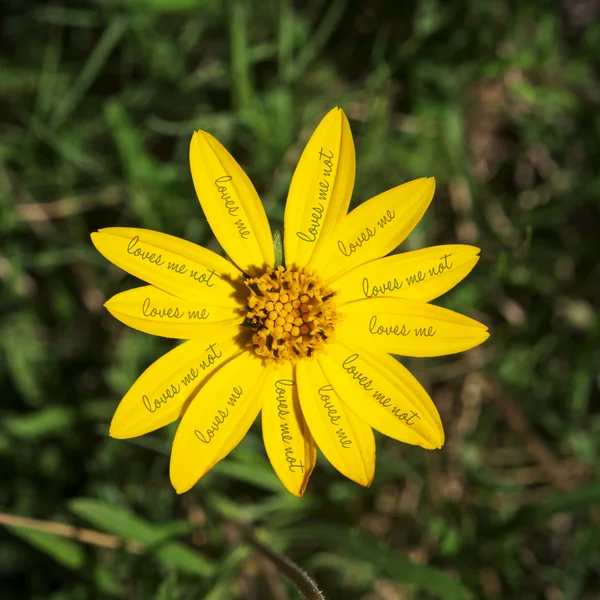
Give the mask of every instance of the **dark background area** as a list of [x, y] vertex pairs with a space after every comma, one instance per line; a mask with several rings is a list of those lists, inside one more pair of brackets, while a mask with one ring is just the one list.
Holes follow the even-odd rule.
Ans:
[[[0, 508], [0, 569], [3, 599], [291, 599], [299, 596], [243, 538], [240, 523], [249, 523], [258, 537], [308, 570], [331, 599], [505, 598], [523, 600], [593, 600], [600, 592], [599, 376], [600, 224], [600, 1], [466, 0], [440, 1], [142, 0], [59, 2], [2, 0], [0, 28]], [[414, 177], [435, 176], [438, 188], [431, 209], [401, 251], [439, 243], [469, 243], [483, 248], [475, 272], [439, 303], [486, 322], [493, 335], [482, 347], [448, 358], [405, 361], [433, 397], [445, 423], [447, 443], [441, 452], [428, 452], [378, 436], [377, 474], [369, 490], [347, 481], [320, 456], [304, 499], [293, 498], [280, 485], [266, 459], [258, 422], [242, 444], [186, 495], [176, 496], [168, 480], [168, 459], [174, 426], [128, 442], [108, 438], [108, 424], [119, 400], [142, 370], [173, 344], [126, 328], [101, 308], [105, 300], [134, 281], [97, 255], [88, 236], [96, 228], [119, 225], [156, 229], [217, 249], [193, 191], [187, 155], [191, 132], [204, 128], [224, 143], [252, 178], [274, 226], [281, 227], [287, 187], [300, 152], [317, 122], [333, 105], [343, 107], [351, 122], [357, 150], [357, 177], [353, 205]], [[60, 530], [60, 523], [91, 530]]]

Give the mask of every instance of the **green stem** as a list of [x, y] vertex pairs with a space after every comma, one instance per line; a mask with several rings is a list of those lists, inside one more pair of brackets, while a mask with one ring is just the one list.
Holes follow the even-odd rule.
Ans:
[[288, 578], [305, 600], [326, 600], [315, 581], [297, 565], [286, 556], [272, 549], [257, 539], [252, 531], [247, 527], [242, 527], [242, 533], [245, 540], [251, 547], [258, 551], [274, 565], [281, 574]]

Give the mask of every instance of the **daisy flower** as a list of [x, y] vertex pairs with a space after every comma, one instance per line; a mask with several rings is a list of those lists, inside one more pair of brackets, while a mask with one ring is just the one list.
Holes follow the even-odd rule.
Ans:
[[210, 226], [229, 259], [183, 239], [150, 230], [121, 227], [106, 228], [92, 234], [93, 244], [110, 262], [149, 284], [114, 295], [104, 306], [122, 323], [151, 335], [186, 340], [148, 367], [120, 402], [109, 429], [114, 438], [138, 437], [181, 418], [173, 443], [170, 464], [171, 483], [179, 494], [188, 490], [241, 441], [260, 412], [266, 453], [283, 485], [295, 496], [303, 495], [316, 460], [316, 447], [345, 476], [366, 487], [373, 481], [375, 466], [374, 429], [399, 441], [435, 450], [444, 444], [444, 433], [438, 410], [419, 382], [392, 355], [427, 357], [447, 355], [472, 348], [488, 338], [487, 328], [473, 319], [428, 303], [454, 287], [477, 264], [479, 249], [465, 245], [444, 245], [388, 256], [412, 232], [433, 199], [434, 178], [421, 178], [386, 191], [348, 212], [355, 176], [355, 151], [349, 124], [344, 112], [336, 107], [324, 117], [305, 147], [291, 181], [285, 209], [283, 243], [275, 243], [263, 206], [251, 181], [229, 152], [206, 131], [194, 132], [190, 147], [190, 166], [196, 192]]

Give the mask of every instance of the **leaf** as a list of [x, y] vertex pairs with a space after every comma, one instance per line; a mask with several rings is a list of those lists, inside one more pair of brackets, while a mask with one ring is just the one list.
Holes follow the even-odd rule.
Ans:
[[243, 482], [271, 492], [281, 493], [284, 488], [272, 471], [261, 470], [259, 465], [254, 465], [250, 466], [234, 459], [219, 462], [212, 471], [221, 475], [225, 475]]
[[156, 596], [156, 600], [178, 600], [179, 596], [177, 575], [176, 572], [171, 572], [168, 576], [162, 583], [158, 589]]
[[204, 600], [225, 600], [231, 597], [231, 593], [235, 580], [238, 578], [240, 570], [244, 561], [246, 561], [251, 553], [247, 547], [242, 545], [233, 549], [222, 559], [218, 570], [210, 588], [203, 597]]
[[472, 596], [471, 592], [459, 581], [440, 570], [429, 566], [414, 564], [369, 535], [357, 530], [348, 530], [335, 526], [321, 524], [299, 528], [289, 528], [282, 532], [272, 532], [271, 536], [278, 540], [296, 543], [300, 540], [308, 540], [350, 559], [366, 563], [375, 568], [384, 576], [402, 583], [412, 585], [417, 589], [431, 593], [443, 600], [469, 600]]
[[487, 537], [489, 541], [505, 536], [516, 531], [520, 531], [541, 525], [553, 516], [562, 513], [580, 513], [592, 507], [597, 507], [600, 503], [600, 484], [595, 484], [570, 492], [557, 495], [544, 503], [525, 507], [519, 510], [503, 524], [499, 526]]
[[50, 124], [55, 128], [63, 124], [78, 104], [84, 97], [89, 88], [99, 75], [104, 65], [124, 34], [128, 26], [127, 20], [122, 16], [116, 16], [110, 22], [93, 50], [89, 55], [77, 78], [67, 93], [63, 95], [56, 107]]
[[[85, 566], [85, 551], [79, 543], [48, 532], [28, 528], [9, 525], [5, 525], [11, 532], [44, 553], [48, 555], [60, 564], [74, 571], [80, 571]], [[98, 587], [104, 592], [115, 597], [123, 598], [123, 591], [111, 572], [102, 566], [98, 566], [94, 571], [94, 578]]]
[[157, 167], [151, 156], [147, 151], [140, 132], [132, 123], [123, 106], [119, 101], [112, 99], [105, 105], [104, 114], [117, 147], [125, 175], [130, 182], [145, 182], [152, 181], [156, 176]]
[[174, 524], [159, 525], [148, 522], [136, 515], [123, 508], [112, 506], [100, 500], [82, 498], [71, 501], [70, 508], [75, 514], [107, 532], [117, 535], [122, 538], [135, 540], [147, 546], [150, 552], [154, 554], [157, 560], [167, 566], [183, 572], [202, 577], [210, 577], [214, 572], [215, 566], [198, 552], [181, 543], [168, 540], [173, 534], [172, 528]]
[[[213, 11], [218, 8], [218, 2], [215, 0], [130, 0], [127, 4], [127, 9], [133, 12], [138, 11], [145, 11], [157, 13], [171, 13], [197, 10]], [[122, 8], [121, 0], [118, 0], [119, 7]], [[112, 3], [117, 4], [117, 0], [111, 0]]]
[[7, 525], [6, 527], [15, 534], [54, 559], [59, 563], [71, 569], [78, 570], [83, 566], [85, 559], [85, 554], [83, 548], [77, 543], [54, 534], [27, 528]]
[[25, 414], [13, 414], [5, 415], [3, 419], [3, 426], [7, 432], [17, 437], [29, 440], [33, 440], [47, 436], [59, 434], [66, 428], [72, 425], [73, 419], [73, 415], [65, 406], [47, 406], [47, 407]]

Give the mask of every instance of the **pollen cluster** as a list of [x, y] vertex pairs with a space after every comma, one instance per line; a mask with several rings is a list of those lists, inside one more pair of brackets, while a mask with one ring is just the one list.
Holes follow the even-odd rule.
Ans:
[[247, 279], [245, 283], [250, 292], [247, 302], [246, 324], [254, 330], [252, 341], [256, 355], [279, 362], [310, 357], [320, 350], [333, 334], [336, 315], [333, 302], [334, 293], [324, 287], [318, 277], [307, 271], [300, 269], [288, 269], [281, 266], [274, 269], [269, 267], [261, 277]]

